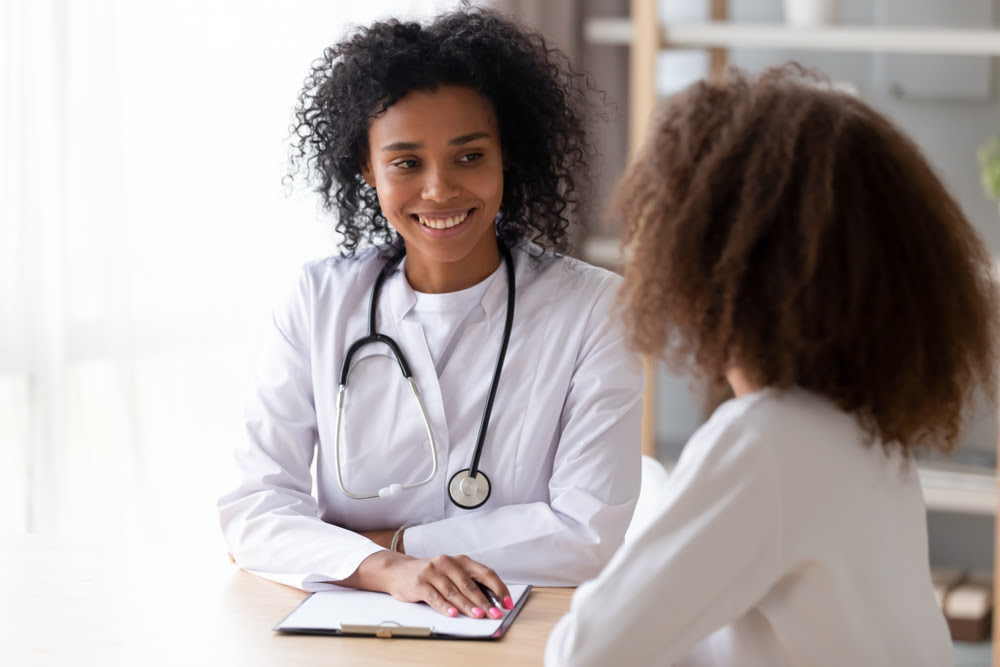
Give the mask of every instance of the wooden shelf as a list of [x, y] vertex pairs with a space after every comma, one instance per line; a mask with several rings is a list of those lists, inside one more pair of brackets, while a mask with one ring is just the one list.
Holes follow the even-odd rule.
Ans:
[[[918, 470], [927, 510], [992, 516], [997, 512], [997, 479], [995, 474], [979, 472], [963, 472], [920, 466]], [[663, 461], [664, 468], [670, 473], [675, 465], [676, 461]]]
[[[837, 25], [818, 27], [791, 27], [781, 24], [718, 22], [665, 24], [661, 32], [661, 48], [728, 48], [785, 49], [815, 51], [880, 52], [952, 55], [1000, 55], [1000, 30], [986, 29], [934, 28]], [[585, 37], [592, 43], [627, 45], [632, 43], [634, 32], [630, 19], [591, 19], [585, 26]]]
[[968, 472], [920, 466], [919, 474], [927, 508], [929, 510], [985, 515], [995, 515], [997, 511], [997, 475], [984, 472]]

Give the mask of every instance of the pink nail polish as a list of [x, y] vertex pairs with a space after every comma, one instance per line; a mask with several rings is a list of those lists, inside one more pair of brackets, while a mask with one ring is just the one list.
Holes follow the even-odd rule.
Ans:
[[508, 596], [504, 598], [503, 603], [504, 607], [508, 610], [512, 610], [514, 606], [512, 598]]
[[446, 610], [448, 616], [453, 617], [457, 616], [458, 612], [456, 608], [452, 607], [450, 607]]
[[472, 615], [476, 618], [482, 618], [485, 614], [483, 610], [481, 608], [477, 607], [473, 607], [471, 610]]
[[489, 615], [495, 619], [499, 618], [502, 616], [502, 612], [496, 607], [492, 607], [489, 611]]

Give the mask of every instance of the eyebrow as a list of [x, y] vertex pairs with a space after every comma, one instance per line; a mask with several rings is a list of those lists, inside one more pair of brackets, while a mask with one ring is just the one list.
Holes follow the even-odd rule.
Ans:
[[[452, 146], [462, 145], [491, 136], [486, 132], [475, 132], [450, 139], [448, 144]], [[383, 147], [382, 152], [397, 151], [406, 151], [417, 150], [423, 147], [423, 144], [411, 142], [394, 142]]]

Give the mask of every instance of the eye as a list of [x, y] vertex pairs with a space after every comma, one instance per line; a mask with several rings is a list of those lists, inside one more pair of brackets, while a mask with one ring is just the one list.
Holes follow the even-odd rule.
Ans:
[[483, 157], [483, 153], [479, 152], [473, 152], [462, 155], [459, 159], [460, 163], [461, 162], [469, 163], [477, 161]]
[[392, 167], [400, 169], [407, 170], [413, 169], [419, 166], [417, 161], [412, 159], [404, 159], [391, 163]]

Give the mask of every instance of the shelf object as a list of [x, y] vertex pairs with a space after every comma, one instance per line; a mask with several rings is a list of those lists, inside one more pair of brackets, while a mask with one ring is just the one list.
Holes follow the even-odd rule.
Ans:
[[[783, 49], [814, 51], [876, 52], [951, 55], [1000, 55], [1000, 30], [951, 28], [940, 29], [909, 27], [861, 26], [836, 25], [832, 26], [791, 28], [782, 24], [720, 22], [673, 23], [662, 26], [660, 48], [738, 48]], [[585, 25], [585, 37], [593, 43], [615, 45], [631, 45], [635, 32], [629, 19], [592, 19]]]

